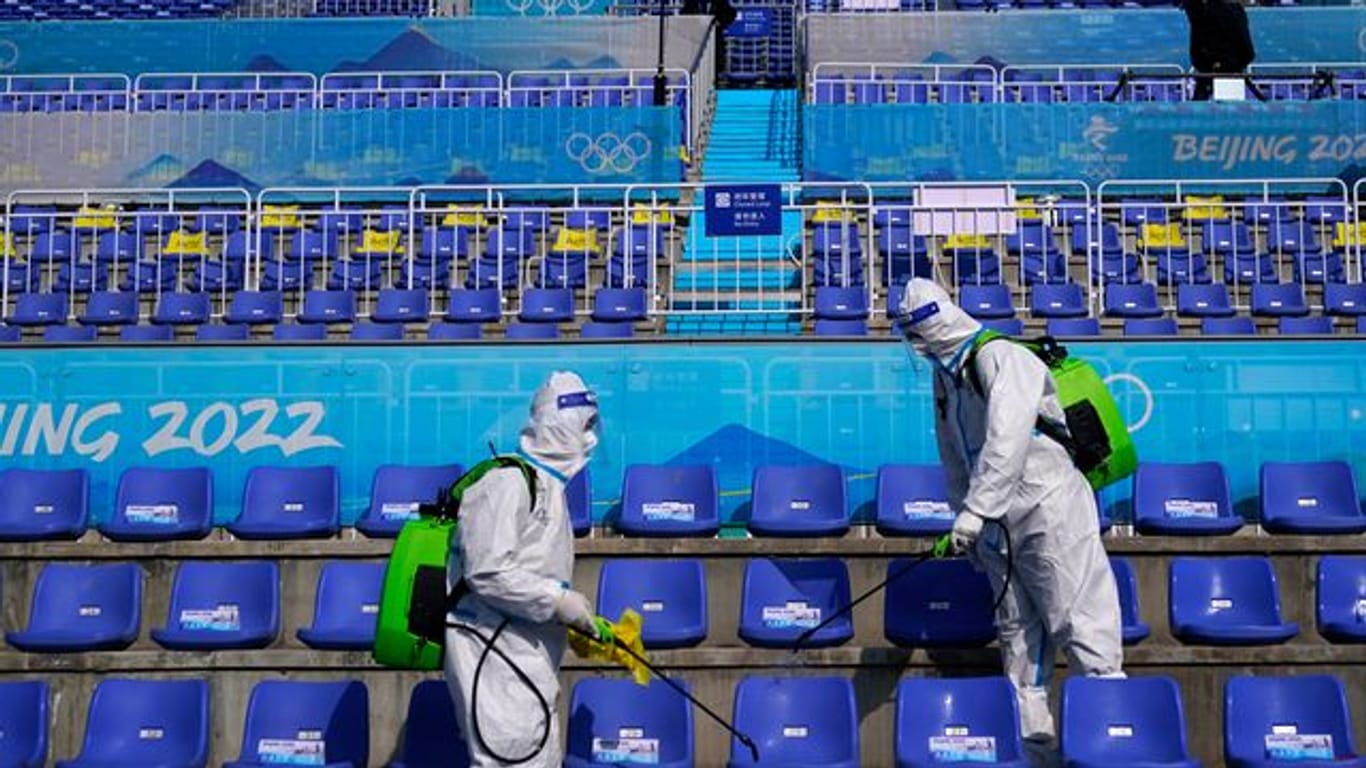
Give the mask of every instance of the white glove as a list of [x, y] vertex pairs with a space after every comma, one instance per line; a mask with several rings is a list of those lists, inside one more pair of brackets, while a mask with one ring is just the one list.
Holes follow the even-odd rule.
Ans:
[[555, 605], [554, 612], [555, 619], [562, 624], [596, 636], [597, 632], [594, 622], [594, 614], [589, 600], [581, 593], [568, 588], [558, 599]]
[[984, 523], [984, 519], [976, 514], [966, 511], [962, 511], [956, 516], [951, 533], [952, 544], [955, 552], [959, 554], [970, 554], [973, 550], [982, 530]]

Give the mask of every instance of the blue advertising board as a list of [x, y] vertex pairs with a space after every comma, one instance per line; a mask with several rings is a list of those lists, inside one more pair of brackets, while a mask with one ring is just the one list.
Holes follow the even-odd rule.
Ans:
[[706, 237], [780, 235], [782, 231], [782, 187], [777, 184], [752, 184], [748, 185], [708, 185], [704, 196], [705, 232]]
[[730, 38], [742, 38], [747, 39], [768, 37], [772, 33], [774, 22], [772, 8], [742, 8], [737, 11], [736, 19], [725, 30], [726, 36]]

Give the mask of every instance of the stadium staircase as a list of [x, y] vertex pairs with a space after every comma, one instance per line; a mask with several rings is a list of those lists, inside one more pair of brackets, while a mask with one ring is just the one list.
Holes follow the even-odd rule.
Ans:
[[[782, 237], [728, 239], [718, 242], [705, 236], [705, 212], [693, 215], [679, 262], [673, 274], [674, 312], [666, 320], [670, 334], [800, 334], [800, 318], [791, 312], [801, 304], [801, 276], [798, 262], [787, 254], [801, 244], [802, 223], [799, 212], [784, 214]], [[799, 95], [796, 90], [719, 90], [710, 139], [702, 164], [702, 183], [779, 183], [799, 180]]]

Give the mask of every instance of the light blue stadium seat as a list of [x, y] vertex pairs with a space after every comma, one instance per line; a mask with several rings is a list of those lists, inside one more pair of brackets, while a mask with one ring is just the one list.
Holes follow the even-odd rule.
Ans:
[[412, 689], [397, 758], [388, 764], [388, 768], [469, 768], [468, 748], [456, 719], [453, 701], [444, 679], [419, 681]]
[[196, 341], [203, 342], [247, 341], [251, 334], [250, 326], [243, 324], [230, 324], [224, 325], [206, 324], [200, 326], [196, 331]]
[[1073, 336], [1077, 337], [1096, 336], [1100, 335], [1101, 331], [1099, 320], [1092, 317], [1080, 317], [1076, 318], [1059, 318], [1049, 319], [1046, 324], [1046, 334], [1050, 336], [1059, 337]]
[[844, 472], [841, 467], [830, 463], [798, 466], [760, 466], [754, 470], [749, 530], [757, 535], [784, 536], [836, 536], [844, 534], [849, 528]]
[[1250, 335], [1257, 335], [1257, 330], [1255, 322], [1252, 318], [1245, 316], [1235, 316], [1231, 317], [1211, 317], [1203, 318], [1201, 322], [1201, 333], [1205, 335], [1223, 335], [1227, 336]]
[[246, 478], [240, 517], [226, 527], [229, 532], [241, 539], [291, 539], [329, 537], [335, 535], [339, 529], [339, 480], [336, 466], [301, 467], [297, 466], [285, 467], [258, 466], [251, 469]]
[[633, 325], [629, 322], [603, 322], [587, 321], [580, 326], [580, 338], [587, 339], [621, 339], [632, 338], [635, 334]]
[[1169, 619], [1173, 636], [1183, 642], [1210, 645], [1267, 645], [1285, 643], [1298, 633], [1298, 624], [1282, 620], [1277, 579], [1271, 563], [1264, 557], [1177, 557], [1169, 563]]
[[1200, 763], [1191, 758], [1187, 745], [1185, 719], [1179, 691], [1174, 681], [1167, 677], [1108, 679], [1075, 676], [1067, 679], [1063, 686], [1061, 709], [1061, 746], [1064, 764], [1068, 768], [1199, 768]]
[[1155, 287], [1149, 283], [1125, 283], [1123, 284], [1111, 284], [1106, 288], [1104, 296], [1104, 312], [1107, 316], [1125, 318], [1159, 318], [1164, 313], [1158, 302]]
[[1332, 675], [1305, 675], [1286, 677], [1235, 675], [1226, 682], [1224, 690], [1224, 758], [1228, 768], [1267, 768], [1306, 765], [1327, 765], [1355, 768], [1366, 766], [1366, 760], [1356, 753], [1346, 693], [1340, 680]]
[[279, 323], [283, 316], [283, 299], [279, 291], [239, 291], [233, 294], [226, 315], [226, 322], [230, 324], [247, 324], [251, 325]]
[[164, 325], [200, 325], [209, 321], [210, 311], [210, 296], [205, 293], [187, 293], [169, 292], [161, 294], [158, 298], [152, 319], [153, 323]]
[[382, 563], [336, 561], [325, 563], [320, 572], [315, 596], [312, 626], [299, 628], [296, 632], [298, 639], [311, 648], [327, 650], [370, 650], [374, 644], [378, 607], [386, 565]]
[[1141, 619], [1138, 596], [1137, 581], [1131, 564], [1127, 558], [1111, 556], [1110, 563], [1118, 591], [1122, 622], [1121, 627], [1123, 644], [1128, 645], [1137, 644], [1150, 635], [1150, 629]]
[[7, 322], [16, 326], [27, 327], [37, 327], [64, 323], [68, 315], [71, 299], [67, 293], [51, 292], [53, 293], [23, 293], [16, 297], [13, 313], [7, 318]]
[[522, 294], [522, 306], [518, 316], [521, 321], [527, 323], [553, 323], [568, 322], [574, 318], [574, 292], [564, 288], [525, 288]]
[[1252, 315], [1274, 317], [1301, 316], [1308, 314], [1308, 307], [1306, 303], [1302, 286], [1296, 283], [1275, 284], [1258, 283], [1251, 286]]
[[884, 603], [884, 631], [888, 640], [901, 647], [940, 648], [964, 648], [985, 646], [997, 637], [993, 611], [994, 594], [985, 573], [976, 570], [968, 560], [961, 558], [922, 561], [917, 566], [915, 558], [895, 558], [887, 566], [888, 583]]
[[624, 608], [634, 609], [643, 619], [642, 641], [648, 649], [682, 648], [696, 646], [706, 638], [708, 631], [707, 597], [705, 572], [701, 560], [629, 559], [608, 559], [603, 563], [599, 578], [596, 605], [599, 614], [616, 619]]
[[505, 332], [505, 338], [511, 340], [537, 340], [541, 341], [558, 339], [560, 335], [558, 326], [550, 323], [537, 323], [517, 322], [507, 326]]
[[1234, 313], [1227, 286], [1221, 284], [1183, 284], [1177, 288], [1177, 313], [1184, 317], [1231, 317]]
[[110, 518], [100, 526], [100, 531], [108, 538], [115, 541], [197, 540], [206, 537], [212, 528], [213, 498], [213, 478], [211, 470], [206, 467], [167, 469], [134, 466], [124, 471], [120, 477]]
[[1334, 326], [1333, 317], [1321, 316], [1287, 317], [1278, 317], [1277, 330], [1280, 335], [1332, 335]]
[[471, 290], [451, 290], [446, 319], [454, 322], [477, 323], [497, 323], [501, 315], [501, 295], [495, 287]]
[[571, 479], [565, 490], [572, 531], [577, 538], [587, 535], [591, 530], [592, 524], [592, 486], [590, 470], [586, 467]]
[[1081, 318], [1087, 315], [1085, 299], [1081, 286], [1074, 283], [1063, 283], [1061, 284], [1036, 284], [1030, 290], [1030, 312], [1032, 316], [1043, 318]]
[[991, 285], [964, 285], [960, 292], [959, 303], [966, 312], [978, 320], [1013, 318], [1015, 313], [1008, 287], [998, 284]]
[[273, 341], [292, 342], [313, 342], [324, 341], [327, 337], [327, 325], [319, 323], [281, 323], [276, 325], [272, 331], [271, 337]]
[[[659, 680], [652, 680], [648, 686], [638, 686], [632, 680], [589, 678], [575, 684], [570, 701], [564, 767], [569, 768], [595, 768], [606, 765], [647, 763], [665, 768], [691, 768], [694, 764], [694, 738], [691, 705], [683, 696]], [[649, 753], [635, 753], [639, 749]]]
[[1223, 466], [1216, 462], [1177, 464], [1140, 461], [1132, 482], [1135, 526], [1139, 533], [1162, 535], [1230, 535], [1243, 525], [1243, 520], [1234, 514], [1226, 475]]
[[603, 288], [596, 291], [594, 295], [592, 318], [600, 322], [627, 322], [646, 319], [648, 316], [646, 307], [647, 303], [646, 291], [642, 288]]
[[264, 768], [284, 762], [282, 752], [289, 752], [301, 742], [318, 742], [316, 749], [323, 754], [320, 762], [310, 763], [328, 768], [362, 768], [368, 764], [369, 742], [369, 702], [367, 689], [361, 681], [313, 682], [277, 680], [263, 680], [253, 688], [247, 707], [241, 752], [238, 759], [224, 764], [224, 768]]
[[908, 677], [897, 685], [896, 702], [895, 751], [897, 768], [939, 768], [944, 765], [963, 761], [965, 747], [990, 744], [990, 760], [983, 759], [966, 764], [986, 763], [1007, 768], [1029, 768], [1021, 738], [1015, 689], [1005, 677], [959, 678]]
[[624, 533], [633, 536], [714, 536], [719, 529], [718, 490], [715, 474], [711, 466], [633, 465], [626, 468], [620, 517], [615, 526]]
[[1156, 318], [1129, 318], [1124, 320], [1123, 327], [1124, 336], [1175, 336], [1180, 332], [1175, 318], [1158, 317]]
[[14, 468], [0, 471], [0, 541], [75, 540], [85, 533], [89, 516], [89, 478], [86, 470], [37, 470]]
[[31, 653], [69, 653], [100, 650], [121, 650], [135, 642], [139, 631], [143, 573], [137, 565], [129, 563], [84, 566], [49, 562], [39, 573], [30, 604], [28, 626], [23, 630], [6, 633], [6, 640], [12, 646]]
[[428, 340], [440, 341], [463, 340], [479, 340], [482, 336], [481, 326], [475, 323], [453, 322], [440, 322], [429, 325], [427, 333]]
[[92, 326], [51, 325], [44, 328], [42, 338], [45, 343], [64, 344], [90, 343], [97, 340], [97, 329]]
[[759, 762], [754, 762], [747, 747], [732, 738], [728, 768], [739, 768], [758, 765], [801, 766], [805, 768], [856, 768], [860, 767], [859, 734], [859, 715], [851, 682], [843, 677], [772, 677], [746, 676], [737, 684], [735, 697], [733, 721], [737, 729], [753, 738], [759, 753]]
[[355, 320], [357, 301], [356, 293], [352, 290], [314, 290], [305, 292], [298, 318], [298, 322], [309, 324], [351, 323]]
[[84, 325], [105, 326], [124, 325], [136, 323], [138, 319], [138, 298], [135, 292], [101, 292], [92, 293], [87, 299], [86, 308], [78, 321]]
[[355, 524], [356, 529], [372, 538], [394, 538], [406, 522], [418, 518], [418, 504], [434, 502], [462, 476], [464, 470], [458, 463], [428, 466], [383, 465], [377, 468], [372, 479], [369, 506]]
[[77, 758], [56, 762], [57, 768], [133, 768], [137, 766], [184, 766], [188, 768], [204, 768], [208, 759], [211, 724], [208, 682], [202, 679], [158, 680], [104, 678], [96, 686], [90, 702], [83, 745]]
[[403, 323], [427, 320], [430, 300], [428, 291], [423, 288], [404, 289], [398, 288], [380, 290], [377, 296], [374, 311], [371, 318], [376, 323]]
[[4, 733], [4, 738], [0, 738], [0, 764], [12, 768], [42, 768], [46, 763], [48, 748], [49, 724], [48, 683], [41, 681], [0, 682], [0, 733]]
[[151, 638], [163, 647], [175, 650], [208, 650], [264, 648], [274, 640], [279, 631], [281, 610], [279, 568], [275, 561], [211, 562], [183, 561], [178, 565], [172, 585], [166, 626], [151, 631]]
[[1366, 556], [1325, 555], [1319, 558], [1316, 583], [1317, 596], [1316, 619], [1320, 634], [1326, 639], [1335, 643], [1366, 643]]
[[[789, 648], [802, 633], [828, 618], [850, 601], [849, 577], [844, 562], [836, 558], [804, 559], [800, 560], [756, 558], [747, 562], [743, 578], [739, 635], [745, 642], [756, 647]], [[853, 628], [850, 616], [846, 614], [822, 629], [808, 640], [804, 647], [826, 647], [840, 645], [852, 638]]]
[[1343, 461], [1297, 463], [1267, 462], [1262, 465], [1260, 475], [1260, 494], [1262, 525], [1268, 532], [1296, 534], [1349, 534], [1366, 532], [1366, 515], [1363, 515], [1351, 467]]
[[877, 508], [876, 526], [881, 535], [939, 536], [952, 528], [953, 514], [948, 505], [944, 469], [939, 465], [883, 465], [878, 469], [876, 502]]
[[352, 326], [349, 337], [353, 341], [378, 342], [395, 342], [402, 341], [405, 336], [404, 328], [401, 324], [366, 322], [358, 322]]

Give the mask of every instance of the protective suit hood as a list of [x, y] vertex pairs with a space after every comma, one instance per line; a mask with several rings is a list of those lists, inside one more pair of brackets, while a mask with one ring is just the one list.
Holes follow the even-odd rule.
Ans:
[[522, 451], [535, 460], [561, 474], [566, 481], [578, 473], [586, 464], [598, 441], [595, 430], [598, 420], [597, 395], [588, 388], [580, 376], [572, 372], [556, 371], [538, 390], [533, 399], [530, 417], [521, 432], [519, 444]]
[[953, 302], [946, 291], [933, 281], [922, 278], [913, 278], [907, 285], [899, 308], [901, 313], [897, 326], [907, 343], [919, 354], [935, 362], [952, 373], [956, 373], [971, 343], [982, 330], [982, 326]]

